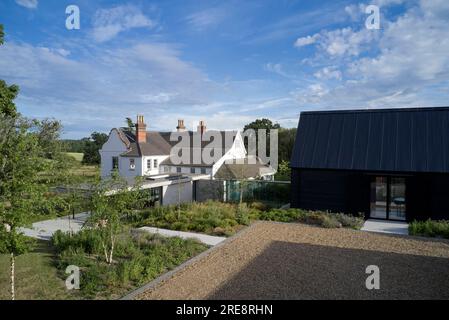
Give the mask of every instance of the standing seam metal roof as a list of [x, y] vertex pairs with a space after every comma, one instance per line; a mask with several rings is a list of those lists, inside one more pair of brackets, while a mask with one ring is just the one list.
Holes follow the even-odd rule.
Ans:
[[449, 107], [440, 107], [436, 108], [410, 108], [327, 111], [305, 112], [301, 113], [294, 149], [292, 154], [291, 163], [292, 168], [336, 169], [376, 171], [415, 172], [434, 172], [438, 173], [449, 172]]

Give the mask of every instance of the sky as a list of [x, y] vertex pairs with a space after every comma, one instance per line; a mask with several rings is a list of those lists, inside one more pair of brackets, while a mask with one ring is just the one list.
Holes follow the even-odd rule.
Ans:
[[[64, 127], [63, 138], [78, 138], [89, 136], [93, 131], [108, 132], [114, 127], [124, 126], [126, 117], [136, 118], [137, 113], [144, 115], [149, 130], [174, 130], [178, 119], [183, 119], [189, 129], [196, 128], [198, 120], [204, 120], [209, 129], [238, 129], [258, 118], [268, 118], [286, 127], [296, 127], [300, 111], [311, 110], [449, 106], [449, 0], [382, 0], [354, 1], [256, 0], [216, 1], [166, 0], [162, 1], [62, 0], [0, 0], [0, 23], [4, 25], [6, 36], [4, 45], [0, 47], [0, 79], [20, 86], [20, 94], [16, 101], [17, 108], [24, 116], [59, 119]], [[68, 30], [66, 26], [68, 5], [77, 5], [80, 15], [80, 28]], [[364, 11], [369, 4], [378, 6], [380, 14], [379, 29], [368, 29], [365, 24], [370, 15]]]

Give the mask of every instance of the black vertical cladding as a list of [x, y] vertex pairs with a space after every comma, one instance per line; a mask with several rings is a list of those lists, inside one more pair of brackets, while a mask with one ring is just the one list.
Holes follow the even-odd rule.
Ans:
[[449, 219], [449, 107], [442, 108], [421, 108], [312, 112], [302, 113], [291, 161], [292, 173], [292, 207], [350, 213], [354, 214], [362, 212], [369, 218], [370, 204], [370, 185], [375, 176], [398, 176], [406, 178], [406, 220]]

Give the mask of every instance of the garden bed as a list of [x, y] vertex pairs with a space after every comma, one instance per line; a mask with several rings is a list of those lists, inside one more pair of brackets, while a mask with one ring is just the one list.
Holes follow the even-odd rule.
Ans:
[[209, 247], [191, 239], [185, 240], [178, 238], [168, 238], [136, 231], [120, 233], [115, 247], [113, 261], [110, 265], [105, 261], [104, 253], [97, 230], [84, 230], [73, 236], [59, 232], [54, 235], [52, 241], [57, 250], [57, 266], [61, 278], [66, 279], [65, 271], [67, 266], [72, 265], [78, 266], [81, 272], [80, 285], [80, 294], [83, 298], [94, 299], [111, 299], [118, 298], [127, 292], [154, 279], [158, 276], [170, 270], [203, 251]]
[[298, 209], [273, 209], [262, 203], [256, 202], [249, 204], [241, 204], [225, 203], [213, 201], [209, 201], [201, 203], [190, 203], [179, 206], [166, 206], [137, 211], [127, 219], [130, 224], [135, 227], [149, 226], [173, 230], [198, 232], [216, 236], [229, 236], [234, 234], [252, 222], [258, 220], [288, 222], [299, 222], [316, 225], [328, 228], [338, 228], [343, 227], [356, 229], [360, 229], [363, 225], [364, 220], [362, 216], [353, 216], [340, 213], [332, 213], [321, 211], [310, 211]]

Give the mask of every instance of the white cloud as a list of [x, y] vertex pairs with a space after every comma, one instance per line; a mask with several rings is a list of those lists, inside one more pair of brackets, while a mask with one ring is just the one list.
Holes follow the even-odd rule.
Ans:
[[131, 5], [125, 5], [107, 9], [99, 9], [95, 14], [93, 20], [93, 38], [99, 42], [104, 42], [113, 38], [119, 33], [130, 29], [148, 27], [146, 28], [151, 28], [155, 27], [156, 23], [144, 15], [140, 9]]
[[19, 5], [30, 9], [34, 9], [37, 8], [38, 4], [38, 0], [15, 0], [15, 2]]
[[279, 63], [268, 63], [264, 65], [264, 70], [275, 73], [284, 77], [289, 77], [289, 75], [285, 72], [284, 71], [282, 65]]
[[326, 67], [324, 68], [323, 68], [314, 73], [314, 76], [318, 79], [329, 80], [333, 79], [340, 80], [342, 79], [342, 73], [334, 67]]
[[185, 20], [197, 30], [202, 30], [208, 27], [217, 25], [223, 21], [226, 17], [226, 12], [224, 8], [210, 8], [188, 15]]
[[329, 55], [334, 56], [357, 56], [366, 48], [374, 39], [377, 34], [367, 29], [362, 29], [358, 31], [354, 31], [350, 28], [344, 28], [331, 31], [327, 31], [322, 33], [319, 44]]
[[[449, 92], [445, 89], [449, 84], [449, 34], [447, 27], [449, 20], [449, 15], [441, 12], [449, 12], [449, 2], [437, 0], [424, 1], [410, 7], [394, 21], [384, 20], [381, 32], [363, 29], [355, 30], [347, 28], [321, 32], [316, 46], [317, 50], [312, 66], [319, 68], [314, 74], [316, 80], [322, 81], [319, 85], [297, 90], [297, 100], [306, 105], [345, 107], [381, 107], [446, 105], [449, 100]], [[333, 74], [334, 69], [319, 67], [324, 64], [335, 63], [340, 62], [338, 72]], [[341, 78], [345, 74], [345, 82], [330, 83], [326, 80]], [[398, 4], [402, 1], [377, 1], [385, 5]]]
[[301, 37], [296, 40], [294, 44], [294, 46], [299, 48], [300, 47], [307, 46], [315, 43], [320, 35], [316, 34], [312, 36]]
[[215, 86], [201, 70], [182, 60], [178, 51], [165, 44], [147, 43], [121, 49], [97, 49], [91, 52], [86, 59], [72, 54], [65, 56], [52, 48], [38, 47], [21, 43], [7, 42], [0, 51], [0, 78], [19, 85], [21, 90], [17, 103], [20, 111], [29, 116], [42, 117], [52, 116], [61, 119], [71, 133], [82, 130], [88, 132], [95, 129], [107, 131], [113, 126], [122, 124], [124, 118], [143, 112], [154, 118], [172, 108], [182, 113], [191, 111], [188, 106], [205, 102]]

